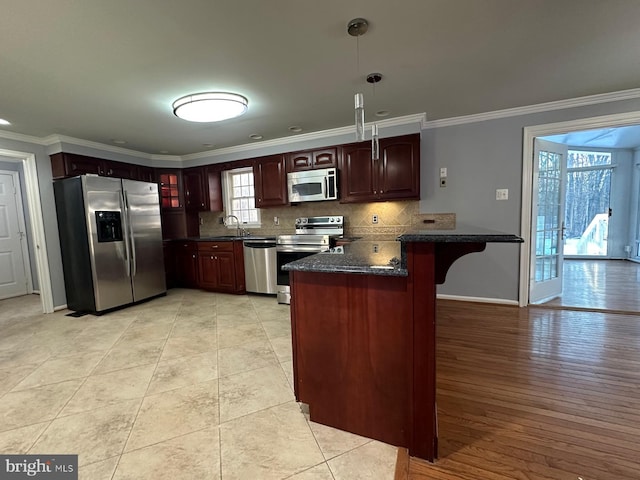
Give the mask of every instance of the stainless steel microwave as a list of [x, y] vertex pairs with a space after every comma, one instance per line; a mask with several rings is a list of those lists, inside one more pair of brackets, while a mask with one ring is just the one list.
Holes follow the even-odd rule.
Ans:
[[307, 202], [312, 201], [335, 200], [338, 198], [337, 180], [337, 168], [328, 168], [296, 172], [292, 172], [287, 175], [288, 195], [290, 202]]

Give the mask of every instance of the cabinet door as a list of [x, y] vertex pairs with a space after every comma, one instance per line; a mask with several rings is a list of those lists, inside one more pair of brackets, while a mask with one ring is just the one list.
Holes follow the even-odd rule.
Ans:
[[377, 200], [377, 173], [376, 162], [372, 161], [371, 156], [371, 148], [369, 142], [360, 142], [362, 143], [347, 145], [343, 147], [340, 187], [340, 202], [345, 203], [351, 203], [371, 201]]
[[338, 148], [328, 148], [327, 149], [312, 151], [312, 163], [314, 169], [323, 168], [333, 168], [337, 167], [338, 153]]
[[196, 288], [198, 283], [198, 269], [196, 248], [194, 242], [174, 242], [172, 248], [174, 257], [173, 262], [173, 270], [176, 278], [171, 283], [181, 287], [192, 288]]
[[198, 287], [205, 289], [216, 289], [218, 285], [217, 260], [217, 254], [198, 252], [198, 272], [199, 276]]
[[313, 158], [312, 152], [306, 151], [308, 152], [299, 152], [291, 153], [287, 154], [287, 172], [300, 171], [309, 170], [313, 168]]
[[204, 186], [204, 170], [199, 167], [194, 169], [187, 169], [183, 171], [184, 196], [185, 202], [185, 209], [196, 211], [204, 211], [208, 210], [208, 201]]
[[275, 156], [264, 157], [256, 160], [253, 167], [256, 195], [256, 206], [259, 208], [273, 206], [287, 205], [286, 173], [284, 155], [273, 155]]
[[217, 285], [218, 289], [232, 292], [236, 290], [235, 260], [233, 252], [219, 252], [216, 256], [217, 278]]
[[168, 210], [183, 209], [182, 182], [182, 175], [180, 170], [162, 169], [157, 170], [158, 177], [158, 181], [160, 185], [160, 196], [162, 209]]
[[224, 210], [221, 180], [221, 175], [224, 167], [217, 165], [210, 165], [205, 168], [205, 179], [207, 186], [209, 207], [209, 211], [218, 212]]
[[141, 181], [150, 182], [156, 182], [155, 173], [154, 169], [152, 167], [138, 166], [137, 169], [137, 180]]
[[96, 158], [81, 155], [65, 153], [58, 153], [51, 156], [52, 168], [52, 174], [53, 178], [63, 178], [76, 176], [84, 174], [89, 174], [104, 175], [104, 160]]
[[377, 194], [381, 200], [398, 199], [420, 199], [420, 138], [418, 134], [380, 140], [379, 178]]
[[105, 161], [104, 171], [103, 175], [116, 178], [132, 179], [136, 179], [137, 175], [137, 167], [136, 165], [113, 161]]

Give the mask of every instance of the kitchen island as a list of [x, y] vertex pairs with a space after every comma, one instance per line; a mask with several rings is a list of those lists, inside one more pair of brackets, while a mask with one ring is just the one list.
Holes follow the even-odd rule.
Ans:
[[436, 285], [443, 283], [450, 264], [465, 254], [484, 251], [487, 242], [516, 243], [523, 242], [519, 237], [478, 228], [461, 226], [452, 230], [429, 230], [409, 232], [392, 241], [358, 241], [331, 252], [318, 254], [287, 264], [282, 268], [290, 272], [292, 293], [291, 308], [295, 396], [298, 401], [309, 405], [310, 420], [408, 449], [410, 455], [432, 461], [437, 457], [437, 429], [435, 355], [435, 317]]

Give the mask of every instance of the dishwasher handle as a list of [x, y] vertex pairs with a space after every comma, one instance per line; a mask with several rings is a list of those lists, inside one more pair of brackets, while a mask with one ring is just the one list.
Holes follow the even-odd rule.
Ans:
[[268, 241], [269, 242], [261, 241], [245, 241], [244, 243], [244, 247], [249, 248], [256, 248], [260, 249], [271, 248], [275, 248], [276, 246], [276, 242]]

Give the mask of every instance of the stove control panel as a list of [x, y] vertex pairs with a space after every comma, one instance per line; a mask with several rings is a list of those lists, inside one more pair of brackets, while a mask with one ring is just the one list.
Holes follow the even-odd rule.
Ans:
[[296, 219], [295, 222], [296, 234], [321, 234], [325, 235], [339, 236], [344, 233], [344, 216], [323, 216], [321, 217], [301, 217]]
[[344, 216], [325, 216], [323, 217], [300, 217], [295, 220], [296, 225], [310, 225], [317, 226], [338, 225], [342, 225], [344, 221]]

